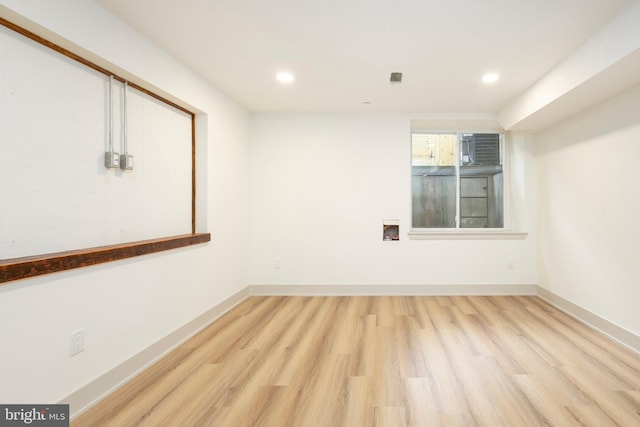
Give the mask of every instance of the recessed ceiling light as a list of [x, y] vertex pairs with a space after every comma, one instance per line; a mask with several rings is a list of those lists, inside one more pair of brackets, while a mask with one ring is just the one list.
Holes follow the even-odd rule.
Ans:
[[279, 72], [276, 76], [277, 80], [282, 83], [290, 83], [294, 81], [294, 77], [291, 73], [285, 72]]
[[489, 74], [485, 74], [482, 78], [483, 83], [488, 84], [495, 83], [498, 79], [499, 78], [498, 74], [492, 73], [487, 73]]

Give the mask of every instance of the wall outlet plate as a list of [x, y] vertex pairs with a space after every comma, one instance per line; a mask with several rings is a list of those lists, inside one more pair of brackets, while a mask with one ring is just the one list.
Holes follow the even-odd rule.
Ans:
[[70, 356], [73, 356], [80, 352], [84, 351], [84, 337], [85, 329], [79, 329], [79, 330], [72, 332], [70, 336]]
[[127, 154], [124, 154], [120, 155], [120, 163], [119, 165], [121, 170], [133, 170], [133, 155]]
[[117, 168], [119, 167], [120, 157], [119, 153], [115, 152], [105, 152], [104, 162], [105, 168]]

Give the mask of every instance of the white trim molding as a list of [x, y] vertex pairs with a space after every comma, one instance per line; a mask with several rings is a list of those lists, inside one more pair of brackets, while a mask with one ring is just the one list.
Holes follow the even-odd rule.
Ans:
[[614, 340], [640, 354], [640, 337], [625, 329], [595, 314], [590, 311], [571, 302], [557, 295], [543, 287], [537, 286], [537, 296], [570, 316], [592, 328], [599, 331]]
[[251, 295], [267, 296], [272, 295], [295, 296], [376, 296], [399, 295], [433, 296], [494, 295], [536, 295], [536, 285], [417, 285], [288, 285], [253, 285], [249, 286]]

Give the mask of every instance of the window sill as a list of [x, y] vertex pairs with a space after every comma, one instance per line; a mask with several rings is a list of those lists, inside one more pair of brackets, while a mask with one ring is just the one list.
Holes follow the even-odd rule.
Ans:
[[482, 240], [507, 240], [526, 239], [528, 232], [522, 232], [492, 229], [488, 230], [474, 229], [475, 230], [445, 229], [421, 230], [413, 229], [408, 233], [409, 240], [473, 240], [477, 239]]

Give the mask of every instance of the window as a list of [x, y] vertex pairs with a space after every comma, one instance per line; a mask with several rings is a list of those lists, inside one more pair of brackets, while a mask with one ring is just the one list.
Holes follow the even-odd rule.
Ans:
[[504, 170], [503, 166], [504, 154], [504, 135], [497, 133], [440, 133], [412, 132], [412, 228], [451, 228], [455, 229], [476, 228], [504, 228]]

